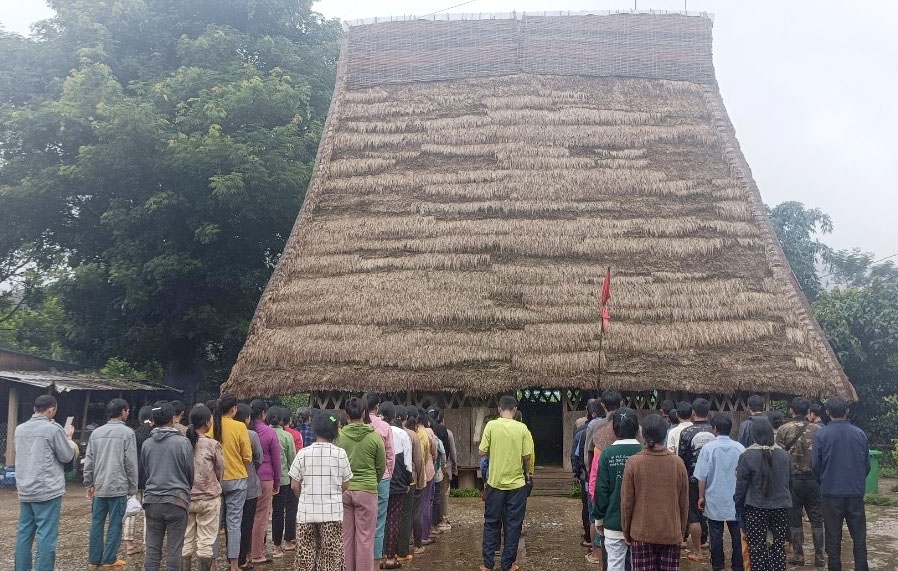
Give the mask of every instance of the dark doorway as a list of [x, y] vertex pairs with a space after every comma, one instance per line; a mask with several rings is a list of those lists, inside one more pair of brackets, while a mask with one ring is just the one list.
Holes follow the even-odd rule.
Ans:
[[540, 391], [536, 394], [543, 398], [526, 398], [528, 390], [519, 402], [519, 409], [522, 414], [523, 420], [533, 435], [537, 466], [563, 465], [563, 410], [560, 398], [552, 398], [554, 391]]

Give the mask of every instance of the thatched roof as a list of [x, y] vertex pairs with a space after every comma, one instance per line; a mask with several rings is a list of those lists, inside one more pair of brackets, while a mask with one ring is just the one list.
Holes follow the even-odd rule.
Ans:
[[[286, 249], [261, 300], [243, 349], [224, 390], [243, 396], [313, 390], [462, 390], [469, 394], [488, 394], [528, 387], [680, 391], [726, 393], [747, 390], [782, 394], [855, 395], [785, 261], [721, 100], [711, 63], [711, 22], [706, 16], [624, 14], [620, 15], [439, 22], [407, 21], [350, 28], [343, 48], [336, 89], [309, 192]], [[600, 290], [606, 265], [612, 267], [611, 331], [600, 340]]]

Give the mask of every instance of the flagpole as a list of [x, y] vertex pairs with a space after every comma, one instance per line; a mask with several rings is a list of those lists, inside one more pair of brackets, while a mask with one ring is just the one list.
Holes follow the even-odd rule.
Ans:
[[604, 334], [608, 326], [609, 318], [606, 305], [610, 297], [610, 288], [611, 266], [607, 266], [602, 288], [601, 301], [600, 329], [599, 346], [599, 362], [597, 378], [597, 398], [600, 394], [602, 386], [602, 379], [604, 356], [603, 348]]

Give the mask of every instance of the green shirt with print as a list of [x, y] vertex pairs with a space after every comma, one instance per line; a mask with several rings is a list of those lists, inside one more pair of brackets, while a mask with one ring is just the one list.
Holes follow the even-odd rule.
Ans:
[[493, 488], [501, 490], [512, 490], [520, 488], [526, 484], [523, 470], [522, 458], [533, 454], [533, 441], [528, 429], [524, 424], [512, 419], [500, 417], [491, 421], [485, 426], [479, 448], [481, 452], [488, 454], [489, 458], [488, 485]]

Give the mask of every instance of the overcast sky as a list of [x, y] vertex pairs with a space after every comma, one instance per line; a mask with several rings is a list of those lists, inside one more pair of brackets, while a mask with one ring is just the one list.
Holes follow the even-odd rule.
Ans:
[[[717, 77], [740, 142], [767, 205], [794, 199], [822, 209], [833, 217], [835, 232], [825, 240], [836, 248], [858, 247], [884, 257], [898, 252], [898, 225], [895, 221], [898, 199], [898, 113], [891, 107], [898, 93], [898, 38], [894, 31], [898, 16], [898, 1], [788, 0], [686, 0], [689, 10], [714, 12], [714, 55]], [[466, 0], [320, 0], [314, 8], [329, 17], [347, 19], [410, 14], [423, 15], [448, 8]], [[633, 0], [474, 0], [449, 12], [487, 12], [633, 9]], [[26, 34], [32, 22], [52, 15], [42, 0], [0, 0], [0, 21], [8, 29]], [[637, 0], [638, 9], [683, 10], [684, 0]]]

